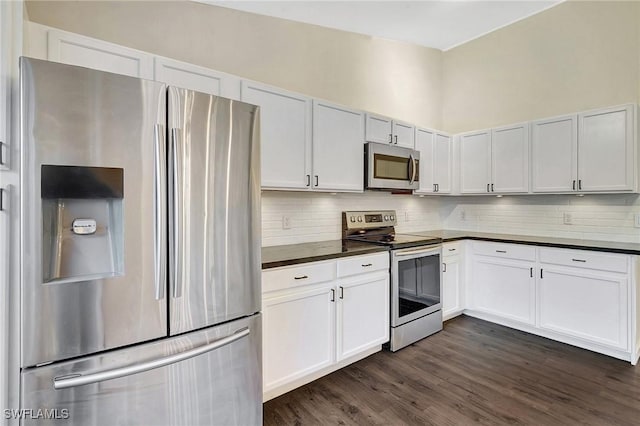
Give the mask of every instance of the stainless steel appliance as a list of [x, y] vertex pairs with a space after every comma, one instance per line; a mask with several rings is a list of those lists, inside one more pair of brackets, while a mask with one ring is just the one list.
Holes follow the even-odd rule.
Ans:
[[367, 189], [386, 190], [390, 190], [394, 191], [401, 190], [410, 191], [419, 188], [419, 166], [420, 152], [412, 149], [385, 144], [369, 142], [365, 146], [365, 181]]
[[406, 234], [395, 234], [395, 226], [397, 222], [395, 211], [346, 211], [342, 217], [344, 239], [383, 245], [390, 247], [391, 283], [391, 327], [389, 347], [391, 351], [396, 351], [442, 329], [441, 294], [442, 294], [441, 239], [424, 233]]
[[[260, 199], [259, 112], [255, 106], [144, 80], [23, 57], [21, 63], [23, 249], [21, 327], [21, 409], [68, 410], [64, 424], [82, 425], [143, 424], [195, 425], [200, 424], [262, 424], [260, 293]], [[56, 420], [26, 419], [23, 423], [54, 424]]]

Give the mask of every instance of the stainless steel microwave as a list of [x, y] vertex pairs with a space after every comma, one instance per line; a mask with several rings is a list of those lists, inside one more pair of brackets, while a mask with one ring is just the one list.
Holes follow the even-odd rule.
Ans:
[[378, 143], [369, 142], [365, 146], [365, 177], [366, 189], [387, 190], [413, 190], [419, 188], [419, 159], [420, 155], [419, 151], [408, 148], [401, 147]]

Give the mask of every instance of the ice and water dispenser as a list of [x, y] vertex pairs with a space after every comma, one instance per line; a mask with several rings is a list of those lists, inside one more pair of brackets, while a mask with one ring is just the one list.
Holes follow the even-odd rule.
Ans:
[[43, 283], [56, 283], [85, 281], [124, 275], [124, 226], [123, 219], [124, 173], [123, 169], [117, 168], [41, 165], [41, 177], [43, 257]]

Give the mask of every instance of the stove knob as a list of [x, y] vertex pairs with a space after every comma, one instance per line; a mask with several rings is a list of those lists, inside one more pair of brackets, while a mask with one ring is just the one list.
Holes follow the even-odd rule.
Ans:
[[362, 222], [363, 221], [362, 216], [358, 216], [357, 220], [359, 221], [357, 222]]
[[391, 221], [394, 221], [395, 220], [395, 216], [391, 215], [390, 218]]
[[350, 219], [351, 222], [354, 223], [356, 222], [356, 220], [355, 216], [351, 216]]
[[388, 221], [389, 220], [389, 216], [387, 215], [384, 216], [384, 221]]

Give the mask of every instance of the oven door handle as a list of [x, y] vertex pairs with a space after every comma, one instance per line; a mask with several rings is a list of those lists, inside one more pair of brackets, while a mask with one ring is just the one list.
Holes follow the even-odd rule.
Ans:
[[423, 248], [411, 250], [395, 252], [394, 255], [398, 257], [411, 256], [422, 254], [440, 254], [440, 247], [436, 248], [430, 247], [426, 249]]

